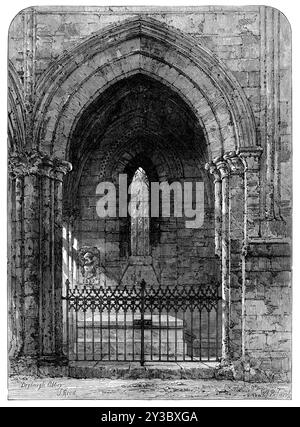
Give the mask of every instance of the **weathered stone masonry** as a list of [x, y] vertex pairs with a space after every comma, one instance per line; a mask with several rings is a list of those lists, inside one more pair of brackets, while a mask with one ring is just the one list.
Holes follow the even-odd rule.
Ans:
[[[9, 147], [9, 232], [10, 358], [30, 357], [43, 361], [63, 360], [61, 294], [65, 277], [77, 278], [76, 250], [84, 244], [99, 247], [105, 277], [113, 283], [120, 283], [131, 261], [126, 243], [126, 223], [118, 220], [101, 220], [95, 216], [95, 187], [100, 180], [116, 179], [119, 173], [133, 173], [136, 166], [149, 165], [147, 172], [150, 180], [203, 180], [205, 184], [205, 226], [196, 232], [190, 232], [178, 218], [153, 222], [152, 251], [148, 265], [131, 269], [146, 272], [161, 285], [176, 283], [202, 283], [209, 280], [221, 281], [223, 302], [222, 337], [223, 371], [230, 368], [237, 378], [243, 370], [243, 378], [289, 378], [291, 367], [291, 35], [289, 23], [278, 10], [262, 6], [238, 8], [228, 7], [150, 8], [122, 7], [39, 7], [25, 9], [13, 19], [9, 32], [9, 112], [8, 125]], [[62, 261], [62, 247], [66, 256]]]

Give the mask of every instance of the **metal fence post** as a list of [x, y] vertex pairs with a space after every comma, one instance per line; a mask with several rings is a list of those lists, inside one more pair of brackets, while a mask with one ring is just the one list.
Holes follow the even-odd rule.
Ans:
[[145, 289], [146, 283], [144, 279], [142, 279], [141, 284], [141, 366], [144, 366], [145, 360], [144, 338], [144, 332], [145, 324], [144, 326], [145, 298]]
[[69, 361], [69, 291], [70, 283], [68, 279], [66, 281], [66, 294], [65, 298], [66, 304], [66, 335], [67, 353], [67, 357]]

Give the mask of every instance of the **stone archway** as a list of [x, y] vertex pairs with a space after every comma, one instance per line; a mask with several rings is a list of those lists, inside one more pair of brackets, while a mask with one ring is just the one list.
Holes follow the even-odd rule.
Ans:
[[256, 146], [254, 119], [248, 102], [241, 88], [233, 76], [218, 59], [201, 46], [195, 44], [193, 39], [172, 28], [152, 19], [134, 18], [115, 26], [111, 26], [90, 38], [85, 42], [59, 58], [40, 79], [37, 90], [42, 95], [37, 101], [35, 109], [34, 132], [33, 143], [49, 153], [67, 159], [68, 155], [68, 139], [82, 113], [92, 101], [117, 81], [138, 73], [144, 73], [162, 82], [180, 94], [195, 114], [202, 126], [210, 149], [210, 159], [240, 147]]
[[[20, 220], [38, 224], [39, 234], [31, 228], [24, 229], [22, 238], [32, 243], [23, 253], [31, 265], [30, 275], [27, 279], [27, 311], [30, 334], [26, 345], [22, 347], [21, 354], [37, 356], [49, 360], [55, 360], [62, 354], [61, 321], [61, 276], [62, 186], [63, 174], [70, 170], [71, 141], [78, 122], [85, 111], [111, 87], [121, 80], [137, 75], [143, 75], [160, 82], [179, 95], [190, 109], [203, 131], [207, 149], [207, 168], [215, 177], [215, 216], [216, 254], [222, 261], [223, 319], [223, 357], [240, 354], [242, 350], [243, 329], [238, 314], [242, 305], [243, 283], [237, 283], [236, 311], [230, 297], [232, 254], [242, 261], [237, 270], [242, 277], [243, 261], [242, 247], [247, 238], [249, 218], [257, 213], [247, 205], [247, 195], [245, 191], [245, 181], [250, 174], [257, 174], [257, 161], [260, 152], [256, 146], [255, 123], [248, 101], [236, 80], [220, 61], [203, 47], [195, 44], [193, 39], [170, 27], [151, 19], [135, 18], [111, 27], [94, 35], [74, 49], [58, 58], [39, 80], [36, 90], [40, 95], [36, 101], [33, 121], [32, 138], [27, 138], [26, 148], [37, 153], [37, 157], [27, 156], [21, 159], [22, 194], [18, 196], [30, 206], [29, 217]], [[234, 222], [241, 226], [236, 228], [236, 236], [230, 231], [233, 218], [230, 214], [230, 208], [236, 206]], [[47, 217], [51, 225], [49, 230], [42, 224]], [[234, 352], [230, 346], [230, 342], [237, 343]], [[231, 247], [232, 240], [236, 241], [234, 252]], [[258, 197], [253, 188], [251, 198]], [[247, 164], [248, 157], [252, 161]], [[232, 340], [231, 331], [235, 336]]]

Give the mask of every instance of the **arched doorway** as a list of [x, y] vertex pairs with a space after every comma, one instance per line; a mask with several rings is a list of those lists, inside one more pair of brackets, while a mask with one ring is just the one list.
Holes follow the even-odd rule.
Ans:
[[[78, 211], [73, 223], [65, 217], [65, 228], [72, 231], [66, 246], [73, 248], [66, 257], [74, 259], [68, 265], [76, 264], [77, 277], [65, 264], [65, 277], [73, 286], [92, 285], [97, 289], [102, 288], [113, 294], [118, 287], [132, 289], [144, 280], [146, 284], [146, 289], [170, 292], [171, 299], [181, 290], [183, 295], [188, 295], [187, 288], [198, 288], [220, 283], [220, 261], [214, 257], [214, 238], [213, 189], [207, 178], [204, 165], [208, 156], [203, 131], [189, 107], [171, 88], [152, 78], [141, 73], [115, 83], [93, 102], [77, 123], [70, 144], [73, 169], [64, 182], [64, 209], [66, 213]], [[175, 309], [165, 307], [161, 313], [154, 307], [144, 315], [154, 317], [153, 329], [160, 331], [161, 340], [171, 327], [173, 334], [173, 360], [174, 356], [174, 323], [178, 321], [178, 360], [197, 350], [199, 359], [199, 331], [203, 329], [203, 336], [207, 334], [207, 312], [200, 323], [200, 312], [193, 314], [190, 308], [185, 311], [178, 307], [176, 316]], [[196, 201], [196, 184], [207, 182], [203, 199], [205, 214], [203, 228], [186, 228], [188, 220], [184, 207], [186, 200], [184, 185], [191, 184], [193, 201]], [[216, 358], [216, 341], [222, 334], [216, 331], [217, 318], [212, 315], [209, 324], [210, 358]], [[131, 319], [123, 319], [123, 310], [114, 318], [115, 313], [112, 307], [111, 313], [101, 313], [103, 322], [110, 320], [110, 328], [115, 330], [126, 321], [129, 329]], [[159, 192], [158, 211], [152, 216], [152, 184], [166, 186], [165, 190]], [[89, 354], [85, 357], [114, 360], [115, 347], [99, 356], [100, 348], [96, 348], [96, 355]], [[103, 217], [96, 216], [96, 205], [103, 196], [108, 205]], [[94, 278], [88, 277], [88, 266], [92, 264], [92, 254], [96, 254], [98, 260], [94, 270]], [[85, 328], [89, 329], [92, 324], [98, 324], [90, 312]], [[85, 356], [79, 342], [79, 352], [74, 355], [80, 359]], [[137, 359], [137, 355], [128, 347], [126, 355]], [[138, 309], [132, 314], [135, 322], [141, 314]], [[160, 355], [168, 360], [172, 356], [165, 353]], [[186, 338], [186, 352], [183, 354], [183, 342]], [[202, 358], [207, 358], [203, 345]], [[121, 353], [117, 355], [122, 361], [125, 355]], [[99, 184], [103, 184], [102, 189], [96, 192]], [[74, 239], [77, 243], [77, 251], [74, 249]], [[78, 323], [79, 332], [84, 324]], [[183, 322], [187, 328], [183, 332]]]

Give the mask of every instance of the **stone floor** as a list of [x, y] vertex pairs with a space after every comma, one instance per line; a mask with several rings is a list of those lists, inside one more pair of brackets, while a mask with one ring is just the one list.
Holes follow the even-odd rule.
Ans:
[[151, 379], [155, 378], [166, 379], [211, 379], [215, 377], [215, 368], [218, 362], [209, 362], [205, 363], [193, 362], [146, 362], [144, 366], [141, 366], [139, 362], [122, 362], [114, 363], [94, 361], [94, 362], [83, 361], [81, 362], [71, 362], [69, 365], [69, 376], [75, 378], [98, 378], [121, 379]]
[[202, 363], [182, 362], [146, 362], [143, 368], [138, 362], [120, 362], [116, 363], [84, 361], [80, 362], [71, 362], [65, 371], [55, 372], [44, 371], [40, 368], [37, 375], [33, 374], [29, 375], [20, 374], [12, 376], [9, 380], [9, 387], [8, 398], [12, 400], [17, 399], [83, 399], [108, 400], [112, 399], [121, 400], [164, 400], [178, 400], [187, 399], [191, 400], [218, 399], [291, 399], [291, 385], [286, 383], [252, 383], [227, 379], [217, 379], [216, 372], [217, 362]]
[[156, 378], [150, 379], [115, 379], [95, 378], [91, 379], [59, 378], [39, 378], [27, 376], [14, 376], [9, 381], [8, 399], [13, 400], [77, 399], [100, 400], [166, 400], [178, 400], [233, 399], [254, 399], [258, 400], [265, 399], [291, 399], [291, 384], [262, 383], [247, 383], [240, 381], [205, 379], [198, 380], [182, 379], [165, 380]]

